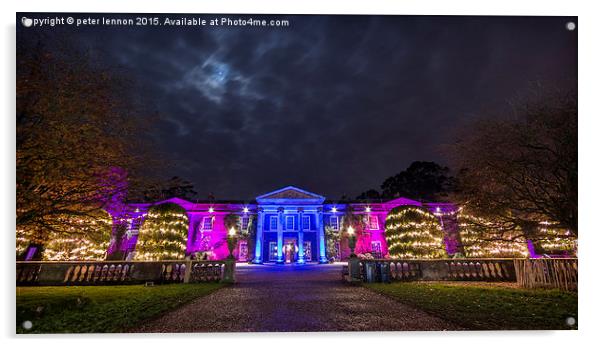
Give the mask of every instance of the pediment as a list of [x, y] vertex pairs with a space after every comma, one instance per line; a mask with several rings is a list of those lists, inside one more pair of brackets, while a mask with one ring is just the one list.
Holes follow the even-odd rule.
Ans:
[[319, 203], [323, 202], [325, 198], [323, 196], [309, 192], [293, 186], [290, 186], [283, 188], [267, 193], [256, 198], [257, 202], [281, 202], [290, 200], [291, 201], [297, 201], [301, 202], [304, 200], [308, 200], [308, 202], [314, 202]]

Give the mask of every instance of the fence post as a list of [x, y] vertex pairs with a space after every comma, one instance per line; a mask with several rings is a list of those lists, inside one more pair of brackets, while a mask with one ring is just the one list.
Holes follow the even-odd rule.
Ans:
[[185, 262], [186, 269], [185, 267], [184, 283], [189, 283], [192, 270], [192, 262], [190, 259]]
[[350, 282], [361, 282], [360, 269], [360, 260], [356, 257], [350, 257], [348, 261], [349, 276]]
[[221, 281], [223, 283], [234, 283], [235, 281], [235, 271], [236, 261], [233, 259], [227, 259], [223, 262], [225, 263], [224, 268], [224, 269]]
[[371, 283], [375, 282], [376, 272], [376, 263], [373, 261], [365, 261], [364, 263], [365, 269], [366, 281], [367, 283]]

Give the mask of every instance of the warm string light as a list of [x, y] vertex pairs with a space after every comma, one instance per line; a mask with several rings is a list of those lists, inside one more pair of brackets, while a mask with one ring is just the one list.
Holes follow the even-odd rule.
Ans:
[[446, 255], [443, 240], [443, 231], [439, 219], [431, 213], [419, 207], [413, 207], [406, 206], [393, 209], [386, 218], [386, 224], [385, 231], [389, 254], [393, 258], [414, 258], [429, 259], [440, 258]]
[[43, 255], [43, 260], [54, 261], [104, 260], [110, 244], [112, 225], [112, 221], [109, 217], [103, 218], [83, 218], [79, 217], [64, 220], [70, 224], [77, 224], [77, 226], [72, 226], [67, 229], [76, 233], [68, 235], [62, 234], [52, 235], [49, 240], [45, 245], [45, 249]]
[[[460, 210], [458, 214], [458, 225], [461, 242], [464, 252], [464, 256], [469, 257], [492, 257], [496, 258], [515, 257], [528, 257], [530, 253], [526, 241], [523, 237], [518, 237], [515, 233], [496, 231], [494, 225], [481, 218], [465, 213]], [[502, 238], [499, 240], [486, 240], [491, 237], [496, 238]], [[489, 233], [489, 235], [484, 234]]]
[[577, 248], [577, 241], [573, 234], [567, 229], [561, 228], [555, 223], [544, 221], [540, 223], [539, 232], [539, 239], [533, 244], [546, 254], [576, 254]]
[[27, 230], [21, 229], [17, 229], [16, 232], [16, 253], [17, 255], [22, 254], [26, 250], [30, 243], [30, 237], [26, 231]]
[[149, 211], [140, 229], [136, 247], [135, 259], [140, 260], [157, 260], [180, 259], [184, 258], [187, 247], [188, 225], [188, 218], [185, 213], [175, 212], [160, 205], [157, 209]]

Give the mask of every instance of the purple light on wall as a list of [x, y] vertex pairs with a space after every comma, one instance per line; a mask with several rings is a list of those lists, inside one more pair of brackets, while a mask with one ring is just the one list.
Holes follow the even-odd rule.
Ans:
[[[190, 255], [199, 252], [207, 252], [210, 260], [221, 260], [227, 258], [229, 254], [227, 243], [228, 231], [225, 226], [224, 219], [229, 214], [246, 214], [257, 209], [257, 205], [253, 205], [233, 203], [195, 203], [177, 198], [173, 198], [151, 204], [132, 204], [126, 205], [117, 201], [106, 208], [114, 220], [113, 230], [115, 235], [116, 226], [125, 223], [129, 232], [129, 237], [125, 238], [121, 244], [120, 250], [125, 252], [135, 250], [137, 239], [137, 231], [142, 225], [145, 214], [151, 206], [164, 203], [173, 203], [182, 207], [186, 212], [189, 223], [186, 254]], [[454, 255], [460, 247], [457, 232], [457, 222], [454, 223], [457, 208], [453, 204], [441, 203], [423, 203], [405, 198], [399, 198], [383, 203], [361, 203], [345, 205], [323, 205], [325, 214], [323, 220], [328, 221], [333, 209], [339, 212], [351, 207], [355, 213], [378, 217], [378, 226], [373, 229], [368, 226], [357, 235], [356, 253], [368, 253], [378, 250], [379, 243], [382, 256], [388, 256], [388, 247], [385, 235], [385, 222], [387, 214], [395, 207], [403, 205], [428, 207], [429, 211], [439, 217], [445, 232], [445, 243], [447, 252]], [[345, 258], [349, 251], [345, 240], [341, 244], [341, 256]], [[111, 254], [116, 252], [112, 244], [107, 252]], [[239, 247], [234, 250], [234, 256], [238, 259]], [[316, 250], [320, 246], [316, 244]]]
[[29, 261], [32, 260], [37, 251], [37, 247], [33, 246], [30, 246], [25, 257], [25, 261]]
[[541, 255], [538, 255], [535, 250], [535, 247], [532, 241], [531, 240], [527, 240], [527, 247], [530, 254], [530, 258], [541, 258]]

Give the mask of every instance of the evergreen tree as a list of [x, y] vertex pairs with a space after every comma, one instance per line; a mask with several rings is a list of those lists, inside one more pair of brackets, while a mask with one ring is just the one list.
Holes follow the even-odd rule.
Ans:
[[152, 207], [149, 211], [146, 217], [139, 234], [136, 249], [136, 254], [135, 258], [138, 260], [159, 260], [180, 259], [184, 258], [186, 249], [188, 229], [188, 218], [183, 208], [174, 204], [163, 204]]
[[96, 216], [92, 217], [88, 216], [79, 216], [81, 217], [68, 216], [72, 221], [65, 222], [66, 225], [78, 225], [78, 227], [71, 227], [70, 233], [63, 232], [59, 233], [51, 232], [49, 240], [46, 244], [43, 254], [43, 259], [56, 261], [63, 260], [104, 260], [109, 246], [112, 229], [112, 221], [110, 216], [105, 212], [99, 212]]
[[413, 206], [400, 206], [391, 210], [386, 219], [386, 227], [385, 231], [389, 254], [393, 258], [414, 258], [423, 259], [442, 258], [446, 256], [446, 253], [443, 241], [444, 234], [439, 219], [425, 209]]

